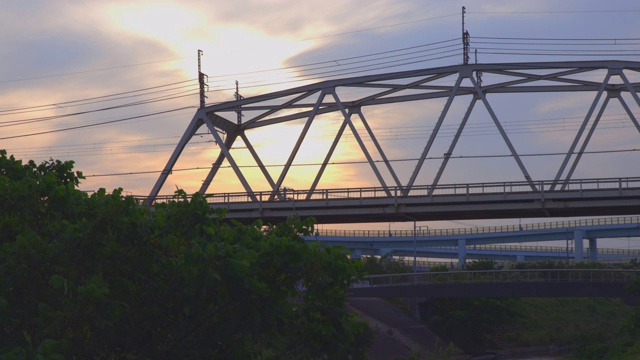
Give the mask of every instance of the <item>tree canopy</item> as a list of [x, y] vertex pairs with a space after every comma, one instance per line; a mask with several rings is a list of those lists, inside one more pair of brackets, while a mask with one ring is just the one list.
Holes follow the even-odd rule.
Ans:
[[276, 226], [265, 226], [259, 222], [251, 226], [223, 222], [223, 212], [214, 216], [205, 199], [197, 194], [190, 197], [178, 190], [173, 201], [156, 204], [153, 209], [142, 206], [132, 197], [123, 196], [121, 188], [108, 193], [103, 189], [91, 194], [78, 190], [83, 174], [73, 170], [73, 161], [50, 160], [38, 165], [31, 161], [23, 163], [1, 150], [0, 158], [0, 358], [13, 359], [161, 359], [165, 358], [212, 359], [363, 359], [372, 337], [369, 328], [345, 307], [344, 292], [358, 274], [358, 263], [351, 262], [340, 249], [305, 243], [298, 235], [313, 232], [313, 221], [293, 219]]

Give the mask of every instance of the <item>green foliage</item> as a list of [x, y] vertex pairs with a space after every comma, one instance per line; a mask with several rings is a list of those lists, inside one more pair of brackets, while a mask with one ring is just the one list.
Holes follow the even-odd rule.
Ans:
[[429, 268], [429, 272], [445, 272], [449, 271], [449, 267], [446, 265], [437, 265]]
[[156, 205], [153, 213], [117, 189], [109, 194], [103, 188], [90, 196], [76, 189], [83, 174], [73, 171], [73, 162], [50, 161], [37, 165], [31, 161], [25, 165], [0, 151], [0, 317], [0, 359], [62, 359], [66, 358], [125, 359], [187, 358], [192, 359], [278, 359], [363, 358], [372, 336], [367, 326], [348, 311], [344, 303], [344, 291], [358, 275], [359, 264], [349, 261], [338, 248], [306, 245], [298, 234], [313, 232], [312, 220], [291, 219], [284, 224], [266, 227], [259, 223], [250, 226], [222, 223], [223, 212], [214, 217], [204, 198], [196, 194], [190, 198], [182, 191], [177, 191], [173, 201]]
[[632, 258], [628, 263], [622, 264], [621, 263], [621, 268], [626, 269], [640, 269], [640, 263], [637, 258]]
[[480, 260], [476, 260], [466, 263], [464, 269], [468, 271], [492, 270], [497, 270], [501, 269], [501, 265], [500, 267], [496, 262], [497, 261], [486, 259], [478, 259]]
[[470, 298], [444, 298], [430, 301], [423, 316], [430, 328], [442, 338], [451, 341], [469, 344], [477, 348], [484, 347], [495, 348], [495, 344], [490, 341], [489, 335], [494, 328], [508, 323], [518, 316], [515, 307], [518, 300], [514, 299]]
[[550, 260], [544, 260], [546, 261], [532, 262], [519, 262], [512, 264], [511, 269], [521, 269], [523, 270], [528, 269], [562, 269], [567, 268], [567, 264], [563, 262]]
[[391, 254], [387, 254], [380, 257], [371, 256], [361, 257], [362, 266], [362, 270], [365, 274], [370, 275], [391, 274], [408, 273], [412, 273], [412, 268], [406, 264], [402, 258], [394, 258]]
[[[597, 269], [620, 268], [619, 266], [610, 266], [606, 264], [595, 262], [565, 263], [567, 262], [548, 260], [536, 262], [518, 262], [511, 265], [511, 269], [518, 269], [522, 270], [529, 269], [592, 269]], [[626, 265], [621, 268], [630, 268]]]

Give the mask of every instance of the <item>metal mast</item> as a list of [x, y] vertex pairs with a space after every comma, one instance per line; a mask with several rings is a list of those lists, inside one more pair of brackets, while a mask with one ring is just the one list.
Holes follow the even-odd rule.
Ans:
[[199, 89], [200, 103], [199, 107], [203, 109], [206, 105], [205, 100], [207, 98], [205, 95], [205, 87], [209, 88], [208, 87], [206, 83], [205, 79], [208, 79], [208, 76], [201, 71], [201, 56], [203, 55], [203, 51], [199, 49], [198, 52], [198, 71]]

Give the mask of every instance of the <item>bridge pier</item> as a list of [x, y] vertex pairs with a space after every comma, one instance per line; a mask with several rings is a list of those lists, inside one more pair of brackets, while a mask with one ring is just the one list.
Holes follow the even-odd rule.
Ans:
[[597, 257], [598, 251], [597, 242], [597, 238], [593, 237], [589, 239], [589, 261], [592, 262], [597, 262], [598, 260], [598, 255]]
[[575, 262], [579, 263], [584, 261], [584, 257], [583, 250], [584, 246], [583, 242], [585, 235], [585, 231], [583, 230], [574, 230], [574, 246]]
[[463, 269], [465, 265], [466, 261], [466, 239], [458, 239], [458, 267], [459, 269]]

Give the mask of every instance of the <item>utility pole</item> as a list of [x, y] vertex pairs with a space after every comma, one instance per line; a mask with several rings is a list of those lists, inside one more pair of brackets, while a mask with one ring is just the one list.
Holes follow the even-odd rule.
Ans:
[[[482, 87], [482, 72], [477, 70], [476, 71], [476, 81], [478, 85], [478, 87]], [[475, 49], [475, 64], [479, 63], [478, 62], [477, 49]]]
[[465, 30], [465, 17], [466, 9], [463, 5], [462, 10], [462, 33], [463, 55], [463, 64], [466, 65], [469, 63], [469, 58], [470, 58], [469, 54], [470, 38], [469, 32]]
[[205, 86], [208, 90], [208, 85], [206, 84], [206, 80], [208, 80], [208, 76], [201, 71], [201, 56], [203, 55], [203, 51], [199, 49], [198, 52], [198, 74], [199, 86], [200, 104], [200, 108], [204, 108], [205, 106], [205, 99], [207, 98], [205, 95]]
[[[244, 98], [239, 92], [239, 84], [237, 80], [235, 81], [236, 91], [234, 95], [235, 95], [235, 99], [238, 100], [244, 99]], [[240, 110], [236, 110], [237, 116], [237, 123], [239, 126], [242, 122], [242, 116], [243, 118], [242, 111]]]

